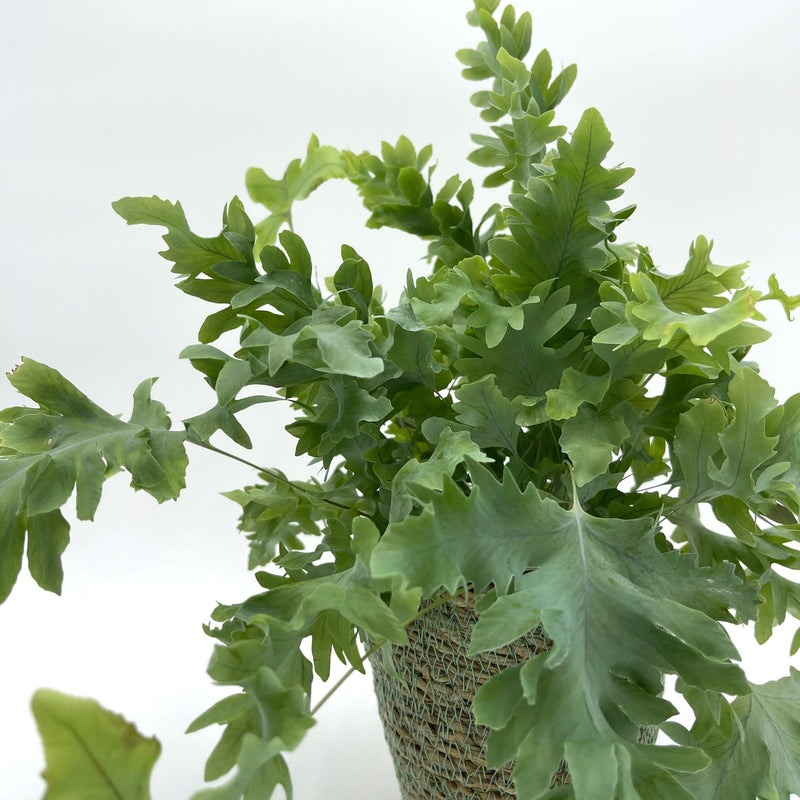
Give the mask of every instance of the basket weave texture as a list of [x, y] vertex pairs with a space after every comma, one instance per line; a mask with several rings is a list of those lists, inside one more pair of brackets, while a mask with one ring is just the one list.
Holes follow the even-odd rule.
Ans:
[[[408, 627], [409, 645], [391, 648], [391, 664], [403, 681], [391, 675], [384, 662], [383, 651], [378, 651], [371, 659], [374, 686], [380, 715], [404, 800], [511, 800], [516, 797], [511, 778], [512, 764], [500, 770], [488, 769], [485, 760], [485, 744], [490, 729], [475, 724], [470, 708], [477, 689], [492, 676], [551, 648], [552, 642], [538, 629], [499, 650], [482, 653], [474, 657], [467, 656], [470, 633], [477, 619], [473, 605], [460, 595], [423, 615]], [[566, 767], [563, 763], [553, 781], [555, 786], [567, 779]]]
[[[477, 619], [473, 604], [463, 597], [458, 596], [423, 615], [408, 627], [409, 645], [391, 647], [391, 668], [387, 669], [382, 648], [371, 657], [373, 680], [381, 720], [404, 800], [514, 800], [516, 796], [511, 777], [512, 763], [499, 770], [487, 768], [485, 758], [485, 747], [489, 729], [475, 724], [470, 708], [476, 692], [491, 676], [551, 648], [552, 642], [539, 627], [501, 649], [469, 657], [467, 651], [471, 631]], [[571, 782], [567, 766], [563, 760], [551, 781], [551, 787]], [[640, 733], [640, 741], [654, 742], [656, 729], [643, 728]], [[393, 669], [403, 680], [391, 674]]]

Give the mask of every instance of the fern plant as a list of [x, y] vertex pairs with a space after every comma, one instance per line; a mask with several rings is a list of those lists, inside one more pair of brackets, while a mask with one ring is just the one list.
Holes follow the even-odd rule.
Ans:
[[[325, 700], [311, 707], [311, 684], [329, 679], [332, 655], [362, 672], [366, 658], [407, 643], [407, 628], [437, 603], [465, 591], [479, 597], [471, 653], [500, 647], [541, 625], [555, 647], [495, 676], [479, 690], [473, 708], [477, 722], [489, 728], [488, 765], [513, 762], [519, 800], [572, 797], [578, 800], [785, 800], [800, 789], [800, 674], [756, 686], [747, 679], [725, 626], [755, 620], [756, 638], [764, 642], [788, 614], [800, 618], [800, 586], [772, 567], [797, 568], [800, 502], [800, 393], [781, 403], [749, 354], [765, 338], [763, 303], [775, 300], [789, 315], [800, 303], [771, 277], [765, 290], [747, 284], [744, 265], [718, 266], [704, 237], [694, 240], [681, 272], [659, 270], [645, 246], [618, 241], [619, 229], [636, 207], [618, 202], [632, 169], [607, 164], [612, 141], [599, 111], [589, 108], [571, 134], [555, 122], [556, 109], [577, 76], [573, 66], [554, 75], [547, 50], [528, 63], [532, 18], [494, 0], [476, 0], [468, 18], [486, 37], [476, 48], [458, 52], [466, 79], [489, 83], [472, 98], [488, 128], [474, 139], [473, 163], [490, 170], [483, 185], [498, 189], [499, 203], [476, 210], [471, 181], [434, 179], [429, 146], [418, 150], [404, 136], [377, 154], [343, 151], [311, 138], [306, 154], [276, 179], [253, 167], [246, 175], [248, 193], [268, 214], [254, 224], [237, 197], [226, 205], [220, 235], [206, 238], [192, 232], [180, 204], [154, 197], [123, 198], [112, 205], [128, 223], [160, 226], [179, 289], [217, 307], [182, 354], [214, 390], [211, 408], [174, 428], [149, 379], [135, 388], [133, 414], [125, 421], [97, 406], [57, 371], [28, 357], [8, 375], [11, 385], [32, 402], [0, 412], [0, 601], [9, 595], [26, 554], [32, 576], [45, 589], [59, 593], [69, 527], [60, 510], [74, 493], [78, 519], [93, 519], [105, 480], [121, 470], [160, 503], [181, 494], [189, 445], [227, 456], [219, 437], [253, 446], [237, 414], [257, 404], [288, 402], [296, 415], [287, 430], [320, 477], [300, 481], [255, 463], [253, 484], [226, 495], [239, 505], [258, 589], [240, 602], [215, 608], [207, 633], [216, 641], [208, 675], [232, 691], [188, 727], [223, 726], [220, 742], [207, 760], [205, 778], [227, 782], [199, 791], [192, 800], [264, 799], [292, 785], [283, 754], [299, 745]], [[94, 703], [42, 690], [32, 704], [45, 745], [49, 800], [75, 796], [143, 800], [160, 746]], [[366, 261], [345, 244], [340, 267], [321, 286], [315, 282], [312, 256], [292, 226], [292, 207], [329, 178], [351, 181], [369, 213], [369, 228], [393, 227], [428, 241], [429, 275], [409, 279], [398, 304], [387, 307]], [[679, 724], [663, 686], [670, 675], [695, 715], [690, 728]], [[213, 343], [229, 331], [239, 331], [239, 349], [230, 354]], [[637, 741], [640, 726], [657, 726], [662, 735], [655, 746]], [[564, 758], [573, 782], [553, 788], [551, 778]]]

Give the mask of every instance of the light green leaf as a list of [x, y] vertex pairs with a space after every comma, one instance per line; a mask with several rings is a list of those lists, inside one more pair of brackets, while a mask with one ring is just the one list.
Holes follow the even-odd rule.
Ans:
[[416, 459], [411, 459], [402, 466], [392, 481], [392, 497], [390, 515], [390, 522], [399, 521], [409, 514], [413, 508], [414, 484], [431, 489], [442, 490], [445, 477], [450, 477], [457, 466], [465, 461], [467, 457], [477, 462], [486, 462], [491, 460], [472, 439], [468, 431], [454, 431], [448, 427], [444, 427], [439, 436], [434, 451], [426, 461], [421, 462]]
[[516, 453], [516, 444], [520, 429], [515, 421], [520, 409], [507, 399], [497, 386], [495, 375], [489, 374], [479, 380], [463, 384], [454, 391], [458, 401], [452, 405], [458, 422], [467, 427], [471, 440], [484, 449], [494, 447], [499, 447], [512, 454]]
[[691, 314], [701, 314], [708, 309], [722, 307], [729, 301], [720, 295], [726, 292], [744, 287], [742, 276], [749, 264], [745, 263], [729, 267], [723, 267], [712, 263], [709, 257], [714, 243], [701, 236], [690, 246], [689, 259], [682, 272], [673, 276], [664, 275], [653, 268], [648, 270], [648, 274], [665, 306], [675, 312]]
[[[126, 197], [112, 203], [113, 209], [131, 225], [138, 224], [146, 224], [166, 227], [169, 231], [163, 237], [168, 246], [167, 250], [159, 253], [166, 259], [174, 262], [173, 272], [191, 277], [195, 277], [222, 262], [240, 262], [244, 265], [247, 260], [243, 253], [232, 244], [224, 232], [213, 238], [206, 238], [198, 236], [191, 231], [180, 203], [173, 203], [155, 196], [149, 198], [143, 197]], [[240, 203], [237, 198], [231, 204]]]
[[610, 372], [597, 376], [587, 374], [570, 367], [564, 371], [558, 389], [551, 389], [546, 392], [547, 399], [546, 408], [548, 416], [552, 419], [559, 420], [574, 417], [582, 403], [587, 402], [598, 405], [609, 388], [610, 382]]
[[578, 409], [575, 415], [563, 421], [559, 443], [572, 462], [576, 482], [581, 487], [593, 478], [604, 473], [623, 443], [629, 437], [629, 432], [622, 418], [611, 413], [600, 412], [583, 403]]
[[[667, 360], [675, 355], [674, 351], [659, 347], [654, 341], [647, 341], [642, 338], [637, 327], [625, 319], [625, 303], [605, 300], [591, 311], [591, 324], [597, 332], [592, 339], [592, 349], [611, 367], [612, 381], [628, 376], [658, 372]], [[604, 292], [601, 286], [601, 298]]]
[[560, 139], [558, 143], [558, 156], [552, 162], [553, 174], [531, 178], [527, 185], [528, 195], [512, 194], [509, 200], [518, 214], [509, 224], [513, 239], [494, 238], [490, 244], [491, 253], [515, 273], [535, 284], [550, 278], [581, 274], [602, 267], [605, 262], [605, 254], [597, 245], [607, 237], [606, 229], [594, 219], [606, 217], [610, 212], [608, 202], [623, 194], [619, 186], [632, 176], [633, 170], [629, 168], [607, 169], [601, 165], [612, 145], [610, 135], [597, 109], [589, 109], [583, 115], [570, 140]]
[[324, 182], [333, 178], [344, 178], [348, 176], [342, 152], [331, 146], [320, 146], [317, 136], [311, 135], [304, 160], [296, 159], [290, 163], [281, 179], [270, 178], [262, 169], [253, 167], [247, 170], [245, 181], [251, 199], [263, 205], [271, 212], [269, 217], [257, 225], [256, 253], [260, 253], [263, 247], [274, 243], [280, 226], [291, 222], [291, 211], [294, 202], [305, 199]]
[[[447, 324], [452, 321], [453, 315], [465, 296], [475, 287], [466, 269], [470, 266], [461, 262], [458, 267], [440, 270], [430, 278], [424, 277], [417, 279], [410, 301], [413, 310], [417, 317], [430, 326]], [[486, 268], [485, 261], [476, 257], [471, 263]]]
[[577, 335], [558, 348], [550, 347], [546, 343], [563, 329], [575, 314], [575, 305], [568, 304], [569, 290], [565, 287], [555, 292], [542, 303], [527, 304], [523, 307], [524, 323], [520, 331], [509, 327], [500, 343], [490, 348], [480, 340], [464, 337], [463, 345], [476, 356], [459, 359], [454, 366], [472, 381], [477, 381], [489, 374], [496, 375], [498, 385], [505, 396], [512, 399], [519, 395], [530, 397], [543, 396], [547, 390], [558, 386], [564, 370], [575, 363], [580, 356], [576, 352], [583, 336]]
[[490, 291], [485, 290], [469, 292], [468, 298], [478, 306], [471, 313], [466, 321], [469, 326], [476, 328], [484, 328], [486, 346], [490, 348], [494, 347], [502, 341], [508, 327], [521, 331], [524, 323], [524, 305], [540, 302], [540, 298], [536, 296], [527, 299], [518, 305], [507, 305], [500, 303]]
[[48, 689], [40, 689], [33, 695], [32, 708], [44, 747], [47, 766], [43, 774], [48, 787], [43, 800], [150, 800], [150, 775], [162, 748], [157, 739], [144, 737], [122, 717], [103, 708], [93, 700], [73, 697]]
[[[510, 180], [514, 181], [524, 186], [535, 173], [533, 165], [543, 160], [545, 146], [566, 133], [566, 128], [560, 125], [552, 126], [554, 111], [537, 114], [528, 113], [522, 106], [520, 97], [514, 98], [512, 89], [507, 106], [514, 104], [513, 116], [509, 124], [492, 126], [493, 136], [472, 134], [470, 139], [480, 146], [468, 156], [469, 160], [477, 165], [499, 167], [492, 177], [491, 185], [495, 186]], [[528, 71], [523, 64], [522, 69], [529, 78]]]
[[726, 416], [721, 404], [715, 396], [706, 399], [695, 401], [691, 408], [680, 415], [673, 446], [675, 454], [681, 473], [685, 496], [690, 500], [703, 497], [714, 484], [710, 477], [709, 472], [714, 466], [713, 458], [720, 450], [719, 436], [726, 424]]
[[93, 519], [105, 478], [124, 468], [131, 474], [131, 486], [145, 490], [160, 502], [176, 498], [183, 488], [187, 459], [184, 448], [185, 432], [168, 430], [170, 421], [162, 404], [149, 399], [153, 379], [142, 382], [134, 394], [134, 413], [127, 423], [99, 408], [55, 370], [31, 359], [26, 359], [9, 377], [12, 386], [38, 404], [38, 408], [16, 408], [13, 420], [0, 431], [0, 446], [7, 449], [0, 462], [0, 602], [8, 596], [19, 572], [25, 531], [30, 533], [28, 557], [34, 577], [44, 589], [60, 593], [62, 573], [59, 558], [68, 541], [68, 525], [58, 510], [77, 488], [76, 504], [79, 519]]
[[632, 300], [627, 311], [628, 320], [635, 324], [639, 319], [647, 324], [641, 326], [643, 339], [657, 341], [661, 347], [669, 345], [676, 333], [685, 332], [695, 346], [705, 346], [750, 318], [764, 319], [756, 309], [756, 304], [761, 295], [750, 287], [738, 290], [728, 302], [715, 310], [695, 313], [683, 313], [670, 309], [661, 297], [655, 282], [644, 273], [630, 273], [630, 282], [639, 303]]
[[709, 800], [751, 800], [755, 796], [769, 800], [787, 800], [800, 790], [800, 673], [793, 669], [789, 676], [760, 685], [751, 685], [749, 693], [723, 705], [719, 721], [715, 719], [698, 690], [684, 690], [698, 718], [691, 731], [713, 761], [703, 772], [685, 776], [684, 785], [697, 796]]
[[[766, 434], [766, 417], [777, 405], [774, 395], [774, 390], [768, 383], [749, 367], [742, 367], [736, 371], [729, 385], [728, 393], [735, 410], [735, 419], [719, 435], [720, 443], [726, 458], [719, 469], [715, 468], [708, 471], [709, 476], [719, 487], [718, 491], [736, 496], [747, 502], [757, 491], [755, 485], [759, 469], [773, 456], [778, 438]], [[784, 464], [783, 471], [790, 465]]]
[[800, 306], [800, 294], [796, 295], [789, 295], [781, 288], [775, 275], [771, 274], [768, 279], [769, 294], [764, 295], [761, 299], [762, 301], [771, 299], [776, 300], [780, 303], [783, 308], [788, 320], [792, 320], [791, 312]]

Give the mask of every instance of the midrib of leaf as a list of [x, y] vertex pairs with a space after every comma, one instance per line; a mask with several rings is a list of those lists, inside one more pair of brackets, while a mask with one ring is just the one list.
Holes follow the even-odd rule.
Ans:
[[507, 436], [498, 419], [496, 414], [492, 410], [491, 417], [493, 422], [504, 443], [507, 450], [517, 456], [518, 454], [516, 447], [513, 441]]
[[566, 251], [577, 214], [578, 209], [580, 206], [586, 178], [590, 165], [591, 152], [594, 123], [592, 122], [589, 131], [586, 161], [582, 175], [575, 203], [573, 207], [567, 232], [562, 243], [562, 248], [555, 276], [559, 276], [564, 263]]
[[[728, 772], [728, 766], [733, 759], [733, 755], [735, 751], [735, 747], [727, 750], [727, 755], [725, 759], [726, 767], [720, 771], [715, 784], [712, 798], [716, 798], [720, 797], [720, 788], [724, 779]], [[741, 726], [739, 729], [739, 745], [745, 740], [745, 734], [750, 717], [752, 713], [752, 694], [751, 697], [751, 704], [746, 717], [741, 722]], [[731, 709], [730, 712], [734, 716], [736, 712]]]
[[733, 488], [737, 482], [747, 447], [749, 427], [748, 425], [750, 416], [750, 406], [746, 407], [745, 421], [742, 446], [740, 450], [737, 466], [732, 483], [725, 487], [724, 491], [726, 492]]
[[[748, 722], [750, 716], [752, 713], [752, 704], [756, 702], [763, 711], [763, 716], [768, 722], [775, 733], [775, 737], [782, 745], [786, 735], [786, 732], [778, 728], [774, 721], [772, 716], [762, 702], [758, 698], [757, 694], [753, 692], [751, 695], [751, 709], [748, 713]], [[793, 702], [792, 698], [787, 699], [787, 704]], [[794, 759], [794, 752], [789, 755]], [[798, 737], [793, 737], [795, 741], [798, 741]], [[763, 741], [764, 737], [758, 737]]]
[[[220, 256], [224, 260], [229, 260], [227, 255], [220, 252], [205, 245], [202, 238], [197, 236], [189, 230], [187, 225], [186, 231], [193, 241], [193, 243], [201, 249], [216, 256]], [[150, 214], [153, 218], [157, 220], [170, 231], [173, 230], [182, 230], [176, 227], [173, 222], [168, 222], [157, 214]], [[243, 261], [240, 263], [247, 263]]]
[[[541, 373], [541, 363], [544, 359], [537, 359], [534, 355], [534, 347], [525, 348], [520, 345], [519, 351], [521, 362], [521, 370], [528, 379], [530, 385], [538, 390], [539, 383], [538, 379]], [[541, 342], [536, 342], [543, 349], [553, 349], [547, 347]]]
[[39, 453], [25, 454], [19, 461], [28, 461], [29, 463], [23, 463], [20, 469], [12, 475], [19, 476], [34, 466], [39, 459], [44, 456], [48, 456], [53, 460], [53, 454], [60, 456], [74, 449], [81, 449], [94, 442], [120, 436], [122, 434], [135, 436], [143, 430], [150, 430], [143, 426], [139, 426], [134, 423], [122, 423], [126, 425], [132, 425], [139, 429], [137, 432], [121, 429], [118, 431], [110, 431], [93, 436], [88, 439], [82, 439], [78, 441], [58, 446], [51, 450], [46, 450]]
[[136, 423], [122, 423], [139, 429], [135, 432], [128, 429], [120, 429], [116, 431], [108, 431], [98, 434], [87, 439], [83, 439], [70, 443], [59, 445], [50, 451], [46, 450], [39, 453], [27, 454], [33, 459], [46, 455], [52, 456], [53, 453], [60, 455], [74, 449], [81, 449], [87, 445], [98, 441], [115, 437], [122, 435], [122, 434], [136, 436], [142, 431], [151, 429], [142, 426], [136, 425]]
[[51, 714], [55, 720], [72, 734], [86, 755], [95, 767], [102, 778], [118, 800], [126, 800], [104, 768], [95, 757], [88, 745], [80, 734], [70, 723], [55, 715]]
[[697, 443], [695, 453], [695, 465], [697, 470], [697, 474], [694, 480], [695, 486], [693, 487], [692, 496], [683, 502], [692, 503], [700, 497], [699, 487], [700, 485], [700, 474], [707, 469], [707, 465], [700, 466], [699, 457], [700, 445], [707, 426], [707, 422], [704, 418], [700, 434], [697, 438]]
[[584, 621], [583, 642], [583, 662], [584, 682], [583, 695], [588, 709], [597, 724], [595, 704], [589, 694], [588, 689], [589, 684], [588, 677], [590, 673], [590, 665], [588, 660], [589, 646], [588, 636], [589, 626], [589, 598], [590, 590], [589, 585], [588, 562], [585, 545], [585, 532], [583, 526], [580, 508], [576, 498], [573, 502], [573, 513], [575, 520], [579, 547], [581, 566], [581, 579], [583, 587], [583, 617]]
[[484, 388], [483, 396], [486, 406], [488, 412], [487, 421], [491, 421], [500, 437], [504, 442], [507, 450], [515, 455], [518, 455], [516, 447], [513, 440], [509, 439], [491, 402], [490, 398], [487, 398], [485, 389]]
[[[687, 280], [681, 284], [677, 284], [671, 289], [663, 292], [659, 290], [659, 297], [663, 301], [680, 292], [685, 290], [695, 282], [700, 280], [703, 276], [702, 273], [701, 275], [691, 276], [692, 277], [686, 276]], [[680, 273], [677, 275], [670, 275], [667, 280], [683, 277]]]
[[421, 337], [417, 337], [414, 356], [415, 362], [421, 376], [424, 375], [423, 369], [424, 365], [423, 356], [428, 354], [423, 352], [424, 344], [421, 340]]

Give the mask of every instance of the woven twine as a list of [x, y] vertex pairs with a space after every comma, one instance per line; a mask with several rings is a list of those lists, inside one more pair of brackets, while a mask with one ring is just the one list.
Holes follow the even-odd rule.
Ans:
[[[476, 724], [470, 709], [477, 689], [494, 675], [551, 648], [553, 642], [538, 628], [500, 649], [468, 658], [467, 651], [471, 631], [477, 619], [472, 603], [458, 596], [426, 613], [408, 627], [409, 646], [391, 646], [391, 663], [404, 682], [387, 672], [383, 653], [380, 649], [371, 658], [374, 685], [380, 717], [404, 800], [514, 800], [516, 796], [511, 777], [513, 762], [498, 770], [486, 767], [485, 748], [489, 729]], [[572, 781], [563, 760], [552, 778], [551, 788]], [[639, 741], [654, 742], [657, 730], [653, 728], [642, 728]]]

